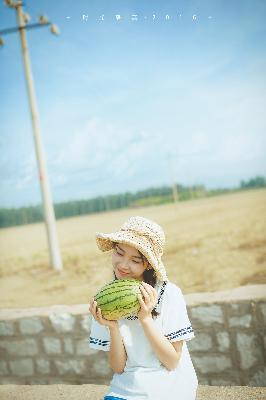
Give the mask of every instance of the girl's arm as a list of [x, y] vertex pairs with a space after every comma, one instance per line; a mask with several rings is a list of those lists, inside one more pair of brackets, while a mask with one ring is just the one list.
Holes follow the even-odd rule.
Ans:
[[113, 371], [117, 373], [122, 373], [124, 370], [127, 359], [127, 356], [120, 332], [118, 327], [118, 323], [117, 325], [113, 327], [109, 327], [110, 333], [110, 344], [109, 359], [109, 363]]
[[95, 320], [100, 324], [108, 327], [110, 332], [110, 343], [109, 358], [109, 362], [110, 366], [115, 373], [122, 373], [126, 364], [127, 356], [121, 335], [119, 329], [117, 321], [110, 321], [103, 318], [101, 312], [101, 308], [97, 307], [97, 303], [93, 298], [90, 303], [90, 311]]
[[157, 293], [155, 289], [150, 285], [142, 281], [141, 290], [143, 297], [139, 294], [139, 300], [141, 307], [141, 309], [138, 315], [139, 320], [142, 325], [144, 331], [157, 357], [165, 367], [169, 370], [175, 369], [179, 361], [181, 355], [182, 349], [183, 341], [172, 343], [164, 336], [162, 332], [157, 329], [152, 318], [151, 312], [157, 302]]

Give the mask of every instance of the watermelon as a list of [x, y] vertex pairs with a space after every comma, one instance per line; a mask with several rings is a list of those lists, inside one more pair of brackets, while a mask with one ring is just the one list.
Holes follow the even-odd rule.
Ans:
[[131, 315], [137, 313], [140, 309], [140, 304], [137, 295], [141, 293], [140, 288], [141, 281], [134, 279], [119, 279], [105, 285], [94, 297], [97, 302], [97, 306], [101, 309], [102, 316], [108, 320], [117, 320]]

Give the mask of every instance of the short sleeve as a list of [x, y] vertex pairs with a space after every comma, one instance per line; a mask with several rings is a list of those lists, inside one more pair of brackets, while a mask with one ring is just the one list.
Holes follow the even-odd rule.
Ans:
[[108, 327], [101, 325], [92, 317], [91, 330], [89, 340], [89, 344], [90, 348], [98, 350], [109, 351], [110, 349], [110, 335]]
[[163, 331], [166, 338], [171, 342], [183, 340], [187, 341], [194, 338], [194, 334], [192, 326], [188, 317], [185, 300], [183, 295], [180, 289], [175, 284], [168, 282], [165, 292], [164, 306], [163, 317]]

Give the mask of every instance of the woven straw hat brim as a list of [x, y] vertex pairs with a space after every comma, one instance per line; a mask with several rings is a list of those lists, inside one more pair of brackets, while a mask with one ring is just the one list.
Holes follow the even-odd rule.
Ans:
[[152, 246], [148, 239], [144, 237], [140, 237], [132, 232], [122, 231], [118, 231], [110, 234], [98, 233], [96, 235], [96, 242], [100, 250], [104, 252], [109, 251], [114, 248], [114, 242], [127, 244], [134, 247], [141, 252], [148, 261], [155, 271], [158, 279], [161, 281], [168, 281], [168, 280], [165, 268], [161, 260], [158, 260], [153, 251]]

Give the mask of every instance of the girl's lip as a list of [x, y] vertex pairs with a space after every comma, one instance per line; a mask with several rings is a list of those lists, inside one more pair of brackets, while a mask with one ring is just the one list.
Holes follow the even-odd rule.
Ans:
[[118, 272], [122, 275], [128, 275], [128, 273], [124, 272], [119, 269], [118, 268]]

